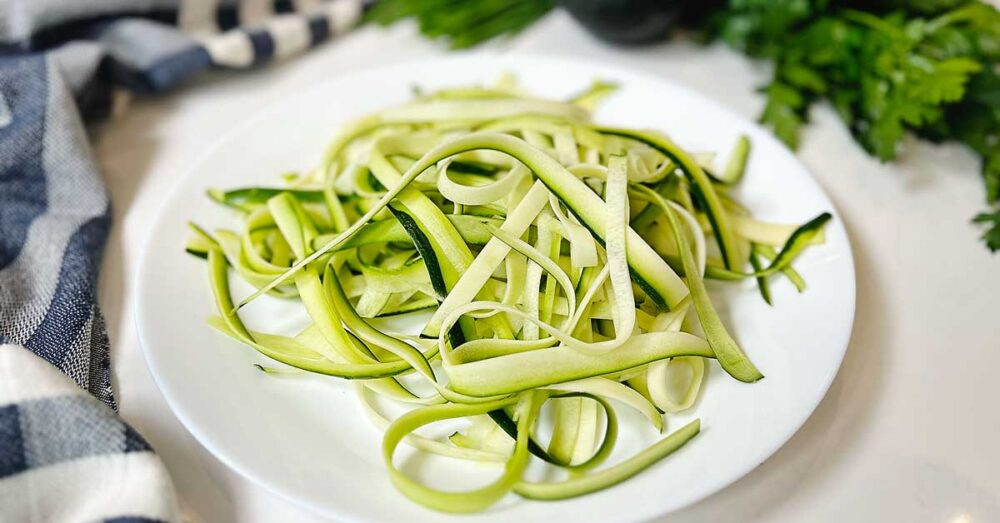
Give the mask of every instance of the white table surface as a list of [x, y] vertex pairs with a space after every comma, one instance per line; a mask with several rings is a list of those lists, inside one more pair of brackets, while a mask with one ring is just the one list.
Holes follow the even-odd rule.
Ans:
[[[935, 146], [908, 139], [899, 163], [885, 166], [863, 153], [828, 106], [815, 107], [798, 153], [840, 210], [851, 238], [858, 278], [858, 304], [853, 337], [842, 368], [826, 398], [798, 434], [758, 469], [719, 493], [667, 519], [673, 523], [710, 522], [894, 521], [962, 523], [1000, 521], [1000, 383], [993, 370], [1000, 367], [1000, 255], [990, 256], [968, 219], [984, 205], [977, 158], [959, 145]], [[113, 346], [113, 369], [122, 416], [144, 434], [166, 463], [178, 490], [183, 516], [190, 522], [311, 522], [328, 521], [275, 496], [229, 470], [199, 445], [174, 417], [156, 387], [142, 357], [134, 325], [131, 296], [140, 249], [164, 194], [209, 144], [262, 107], [330, 77], [360, 69], [442, 55], [446, 50], [419, 37], [413, 25], [403, 23], [390, 29], [364, 28], [306, 55], [250, 73], [209, 73], [170, 95], [133, 101], [124, 113], [94, 130], [95, 150], [113, 201], [115, 220], [104, 258], [100, 292]], [[515, 39], [486, 46], [494, 52], [582, 57], [597, 63], [614, 63], [666, 77], [700, 91], [748, 118], [756, 118], [764, 102], [755, 89], [766, 81], [770, 70], [721, 46], [703, 47], [679, 42], [646, 48], [616, 49], [596, 41], [561, 13], [554, 13]]]

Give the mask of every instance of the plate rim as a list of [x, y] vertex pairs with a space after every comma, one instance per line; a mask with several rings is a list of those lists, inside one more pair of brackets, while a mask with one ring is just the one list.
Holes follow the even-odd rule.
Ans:
[[[594, 65], [582, 58], [540, 53], [474, 51], [409, 61], [401, 61], [354, 68], [342, 75], [326, 79], [288, 97], [269, 101], [217, 137], [200, 153], [192, 158], [180, 176], [170, 184], [155, 212], [150, 229], [158, 229], [167, 218], [167, 208], [204, 163], [231, 140], [231, 136], [244, 131], [294, 99], [308, 96], [346, 78], [398, 69], [407, 69], [417, 65], [431, 67], [483, 61], [498, 62], [498, 66], [507, 61], [555, 66], [560, 64], [597, 71], [618, 72], [644, 82], [666, 84], [711, 107], [727, 117], [761, 131], [767, 141], [777, 145], [800, 166], [828, 204], [830, 212], [837, 218], [842, 216], [826, 189], [798, 156], [766, 129], [692, 87], [663, 75], [647, 72], [629, 65], [605, 64]], [[164, 381], [150, 348], [153, 344], [143, 326], [144, 312], [150, 305], [144, 297], [141, 284], [146, 278], [148, 259], [153, 250], [153, 236], [143, 241], [138, 263], [133, 273], [132, 306], [133, 320], [143, 358], [157, 388], [171, 412], [202, 447], [235, 472], [283, 500], [317, 515], [341, 521], [366, 521], [365, 515], [347, 508], [339, 508], [334, 512], [328, 507], [319, 505], [304, 497], [296, 497], [280, 485], [256, 473], [229, 454], [224, 448], [211, 444], [211, 439], [191, 417]], [[768, 447], [765, 458], [759, 462], [749, 461], [730, 477], [711, 482], [701, 495], [692, 497], [668, 510], [654, 509], [640, 515], [641, 521], [673, 514], [717, 495], [775, 456], [802, 428], [815, 413], [841, 370], [853, 333], [857, 310], [857, 287], [856, 264], [850, 237], [844, 219], [836, 219], [834, 226], [842, 229], [845, 237], [844, 252], [850, 276], [843, 284], [849, 286], [849, 315], [842, 339], [837, 342], [836, 368], [829, 372], [816, 397], [809, 402], [808, 414], [804, 416], [782, 438], [774, 438], [774, 444]]]

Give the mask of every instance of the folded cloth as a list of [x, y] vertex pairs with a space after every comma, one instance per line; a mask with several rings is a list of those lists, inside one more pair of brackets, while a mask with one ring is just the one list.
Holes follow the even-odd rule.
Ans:
[[[109, 225], [109, 204], [88, 145], [86, 134], [56, 60], [51, 55], [33, 54], [25, 56], [0, 57], [0, 116], [0, 151], [0, 342], [22, 344], [70, 376], [79, 385], [113, 408], [116, 406], [111, 387], [108, 354], [108, 344], [103, 318], [96, 304], [95, 287], [101, 252]], [[1, 380], [18, 378], [0, 375]]]
[[177, 519], [176, 504], [168, 475], [163, 465], [144, 440], [104, 404], [81, 389], [53, 366], [23, 347], [12, 345], [0, 345], [0, 415], [0, 522], [51, 522], [172, 521]]
[[[173, 520], [173, 494], [161, 464], [142, 439], [114, 415], [117, 406], [111, 386], [108, 337], [96, 297], [97, 272], [111, 217], [109, 203], [90, 151], [81, 116], [94, 117], [107, 112], [115, 86], [141, 92], [162, 92], [206, 67], [245, 68], [302, 51], [354, 25], [367, 3], [363, 0], [1, 0], [0, 5], [0, 343], [14, 344], [0, 348], [0, 521], [89, 521], [120, 516]], [[147, 496], [130, 504], [124, 493]]]
[[77, 94], [77, 102], [84, 117], [103, 116], [109, 107], [109, 81], [137, 92], [164, 91], [207, 67], [246, 68], [298, 53], [354, 26], [373, 0], [5, 0], [0, 5], [0, 55], [55, 50], [66, 80]]

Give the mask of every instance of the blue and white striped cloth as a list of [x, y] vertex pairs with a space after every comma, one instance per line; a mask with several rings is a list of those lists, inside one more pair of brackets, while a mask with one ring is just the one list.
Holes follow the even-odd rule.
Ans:
[[104, 404], [80, 388], [54, 367], [21, 346], [0, 345], [0, 440], [0, 522], [140, 522], [173, 521], [177, 519], [177, 509], [169, 477], [163, 465], [143, 438], [124, 423]]
[[110, 205], [88, 144], [83, 118], [100, 117], [110, 109], [112, 90], [123, 87], [136, 92], [156, 92], [171, 88], [197, 72], [211, 67], [246, 68], [301, 52], [355, 25], [366, 4], [361, 0], [0, 0], [0, 522], [71, 521], [168, 521], [176, 519], [175, 501], [164, 467], [142, 438], [118, 418], [110, 376], [109, 343], [96, 296], [97, 273], [111, 218]]

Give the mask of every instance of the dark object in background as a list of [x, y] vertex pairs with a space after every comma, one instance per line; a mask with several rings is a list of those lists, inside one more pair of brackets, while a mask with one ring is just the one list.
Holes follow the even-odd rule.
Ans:
[[683, 2], [667, 0], [557, 0], [557, 4], [566, 9], [582, 25], [590, 32], [603, 40], [617, 44], [632, 45], [648, 44], [664, 39], [678, 18]]

